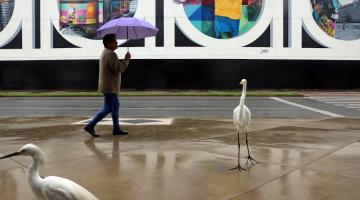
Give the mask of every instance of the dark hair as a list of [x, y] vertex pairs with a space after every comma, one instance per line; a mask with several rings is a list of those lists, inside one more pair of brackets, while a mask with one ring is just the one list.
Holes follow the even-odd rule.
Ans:
[[116, 34], [106, 34], [103, 38], [103, 44], [105, 48], [107, 48], [108, 43], [112, 42], [115, 38], [116, 40]]

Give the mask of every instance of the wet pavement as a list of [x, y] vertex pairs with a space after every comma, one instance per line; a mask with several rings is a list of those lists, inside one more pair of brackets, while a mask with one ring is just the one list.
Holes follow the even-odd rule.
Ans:
[[[93, 139], [82, 130], [82, 125], [72, 125], [72, 123], [87, 119], [86, 117], [55, 117], [34, 116], [30, 117], [0, 117], [0, 153], [4, 154], [14, 152], [26, 143], [34, 143], [43, 149], [47, 156], [45, 167], [40, 171], [43, 176], [54, 175], [71, 179], [86, 188], [102, 200], [144, 200], [160, 200], [164, 199], [181, 200], [185, 199], [208, 200], [234, 199], [239, 200], [285, 199], [300, 200], [335, 199], [339, 200], [360, 198], [360, 169], [360, 118], [293, 119], [275, 118], [253, 118], [249, 139], [251, 154], [259, 163], [253, 166], [245, 164], [247, 153], [245, 143], [245, 135], [241, 133], [241, 165], [248, 169], [244, 171], [228, 170], [237, 164], [237, 138], [232, 121], [228, 119], [198, 119], [176, 118], [171, 125], [123, 126], [131, 133], [127, 136], [115, 137], [111, 135], [112, 126], [98, 126], [97, 131], [102, 137]], [[36, 199], [31, 190], [26, 177], [26, 170], [20, 164], [29, 165], [32, 159], [28, 157], [14, 157], [14, 159], [0, 160], [0, 200], [32, 200]]]

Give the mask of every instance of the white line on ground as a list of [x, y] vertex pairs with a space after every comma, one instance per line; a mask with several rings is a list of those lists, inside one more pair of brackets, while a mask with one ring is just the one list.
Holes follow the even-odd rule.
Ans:
[[[173, 119], [171, 118], [119, 118], [119, 121], [121, 125], [133, 125], [137, 126], [148, 125], [171, 125], [173, 121]], [[100, 125], [113, 125], [112, 118], [104, 118], [97, 124]], [[88, 123], [91, 119], [85, 119], [87, 120], [83, 120], [76, 122], [72, 123], [72, 125], [84, 125]]]
[[344, 117], [344, 116], [334, 113], [333, 113], [326, 111], [315, 108], [310, 107], [299, 104], [292, 102], [276, 97], [269, 97], [272, 99], [276, 101], [277, 101], [290, 105], [297, 107], [298, 107], [309, 110], [315, 112], [316, 112], [333, 117]]
[[95, 103], [100, 103], [104, 102], [100, 100], [99, 101], [87, 100], [80, 100], [82, 101], [76, 100], [20, 100], [16, 102], [27, 103], [70, 103], [68, 102], [75, 103], [90, 103], [88, 102]]
[[359, 101], [322, 101], [325, 103], [360, 103]]
[[360, 106], [346, 106], [346, 108], [353, 109], [355, 109], [360, 108]]
[[342, 107], [353, 108], [360, 108], [360, 104], [333, 104], [333, 105]]
[[[99, 100], [100, 101], [90, 100], [80, 100], [82, 101], [76, 100], [31, 100], [20, 100], [15, 102], [24, 103], [103, 103], [103, 101]], [[121, 103], [137, 103], [139, 102], [154, 103], [152, 102], [157, 103], [161, 102], [162, 103], [166, 102], [173, 103], [182, 103], [187, 101], [205, 103], [213, 103], [214, 101], [193, 100], [191, 99], [179, 101], [165, 100], [159, 100], [155, 101], [151, 100], [133, 100], [129, 101], [125, 100], [121, 100], [121, 97], [120, 99]], [[235, 100], [216, 100], [216, 102], [227, 103], [231, 103], [235, 102], [238, 103], [238, 99], [233, 99]], [[247, 102], [265, 102], [267, 101], [253, 100], [248, 100], [247, 98]]]
[[[336, 103], [332, 105], [343, 106], [349, 105], [352, 106], [356, 106], [360, 105], [360, 104], [356, 104], [344, 103]], [[326, 102], [325, 101], [325, 103], [326, 103]]]
[[[160, 108], [156, 107], [151, 108], [147, 107], [146, 108], [142, 107], [122, 107], [119, 109], [124, 110], [231, 110], [235, 109], [233, 107], [223, 108], [219, 108], [199, 107], [195, 108], [179, 107], [164, 107]], [[101, 109], [99, 107], [87, 108], [64, 107], [59, 108], [43, 107], [3, 107], [5, 108], [0, 107], [1, 110], [97, 110]], [[299, 108], [279, 108], [273, 107], [275, 108], [250, 108], [253, 110], [295, 110]]]
[[360, 96], [354, 97], [342, 97], [344, 96], [336, 97], [318, 97], [312, 96], [314, 97], [303, 97], [309, 99], [325, 100], [359, 100], [360, 98]]

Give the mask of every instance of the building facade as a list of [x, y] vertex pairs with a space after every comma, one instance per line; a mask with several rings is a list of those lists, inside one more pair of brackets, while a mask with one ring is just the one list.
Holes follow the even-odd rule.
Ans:
[[[314, 11], [318, 11], [314, 1], [284, 0], [242, 0], [239, 20], [229, 20], [223, 16], [214, 16], [215, 0], [188, 0], [184, 1], [162, 0], [48, 0], [20, 1], [0, 0], [0, 6], [8, 5], [5, 16], [1, 15], [0, 48], [0, 89], [97, 89], [98, 57], [103, 47], [102, 42], [96, 36], [96, 29], [111, 19], [122, 17], [134, 17], [145, 20], [159, 28], [158, 34], [154, 37], [137, 40], [119, 40], [120, 48], [116, 51], [121, 58], [129, 46], [133, 59], [124, 77], [123, 87], [130, 89], [233, 89], [238, 88], [237, 81], [246, 78], [250, 81], [249, 88], [314, 88], [338, 89], [359, 87], [356, 74], [360, 73], [360, 42], [356, 27], [352, 29], [348, 28], [342, 32], [336, 29], [338, 25], [328, 19], [336, 14], [338, 4], [332, 0], [316, 0], [328, 8], [322, 10], [333, 10], [329, 17], [321, 16], [317, 22], [314, 17]], [[229, 28], [237, 27], [239, 34], [222, 38], [215, 37], [215, 30], [227, 33]], [[356, 17], [356, 11], [347, 11]], [[230, 0], [224, 9], [232, 5]]]

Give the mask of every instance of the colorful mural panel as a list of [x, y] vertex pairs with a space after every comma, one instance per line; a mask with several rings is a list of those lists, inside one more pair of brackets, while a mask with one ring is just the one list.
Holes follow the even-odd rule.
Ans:
[[6, 27], [9, 22], [13, 12], [14, 8], [14, 0], [0, 0], [0, 31], [1, 31]]
[[191, 22], [198, 30], [207, 35], [214, 38], [224, 39], [229, 38], [236, 37], [243, 34], [252, 28], [258, 19], [261, 12], [262, 6], [262, 0], [180, 0], [175, 0], [176, 3], [183, 3], [186, 14], [188, 18]]
[[312, 5], [313, 9], [312, 15], [315, 21], [322, 30], [328, 35], [334, 38], [344, 40], [355, 40], [360, 38], [360, 2], [351, 0], [311, 0]]
[[131, 17], [135, 14], [137, 6], [137, 0], [59, 0], [58, 3], [59, 5], [60, 17], [59, 21], [60, 25], [60, 29], [63, 34], [72, 35], [77, 35], [92, 39], [96, 38], [96, 30], [103, 24], [112, 19], [123, 17]]
[[[219, 1], [213, 0], [173, 0], [159, 1], [145, 0], [141, 1], [131, 0], [44, 0], [40, 1], [0, 0], [1, 12], [1, 23], [7, 16], [9, 20], [5, 28], [0, 33], [0, 60], [81, 60], [98, 59], [98, 52], [104, 47], [96, 36], [96, 29], [113, 18], [135, 16], [139, 18], [148, 20], [160, 29], [159, 34], [153, 38], [146, 38], [144, 42], [130, 43], [124, 40], [119, 41], [119, 45], [130, 46], [135, 59], [245, 59], [328, 60], [360, 60], [359, 54], [360, 40], [360, 0], [338, 0], [338, 10], [334, 0], [312, 0], [308, 1], [294, 0], [289, 1], [273, 0], [236, 0], [237, 4], [230, 4], [234, 1], [220, 0], [221, 9], [216, 12], [215, 8]], [[175, 25], [181, 30], [183, 35], [179, 34], [175, 31]], [[4, 11], [4, 4], [9, 5], [5, 11], [14, 10], [10, 13]], [[228, 13], [220, 10], [225, 8], [232, 15], [224, 16]], [[335, 24], [324, 23], [333, 19]], [[216, 28], [216, 16], [220, 26]], [[118, 48], [119, 53], [127, 48]], [[54, 32], [54, 26], [60, 34]], [[188, 39], [194, 43], [189, 43], [184, 37]]]
[[335, 37], [336, 21], [338, 18], [338, 7], [339, 5], [338, 0], [312, 0], [313, 11], [312, 15], [315, 21], [322, 30], [327, 34], [332, 37]]

